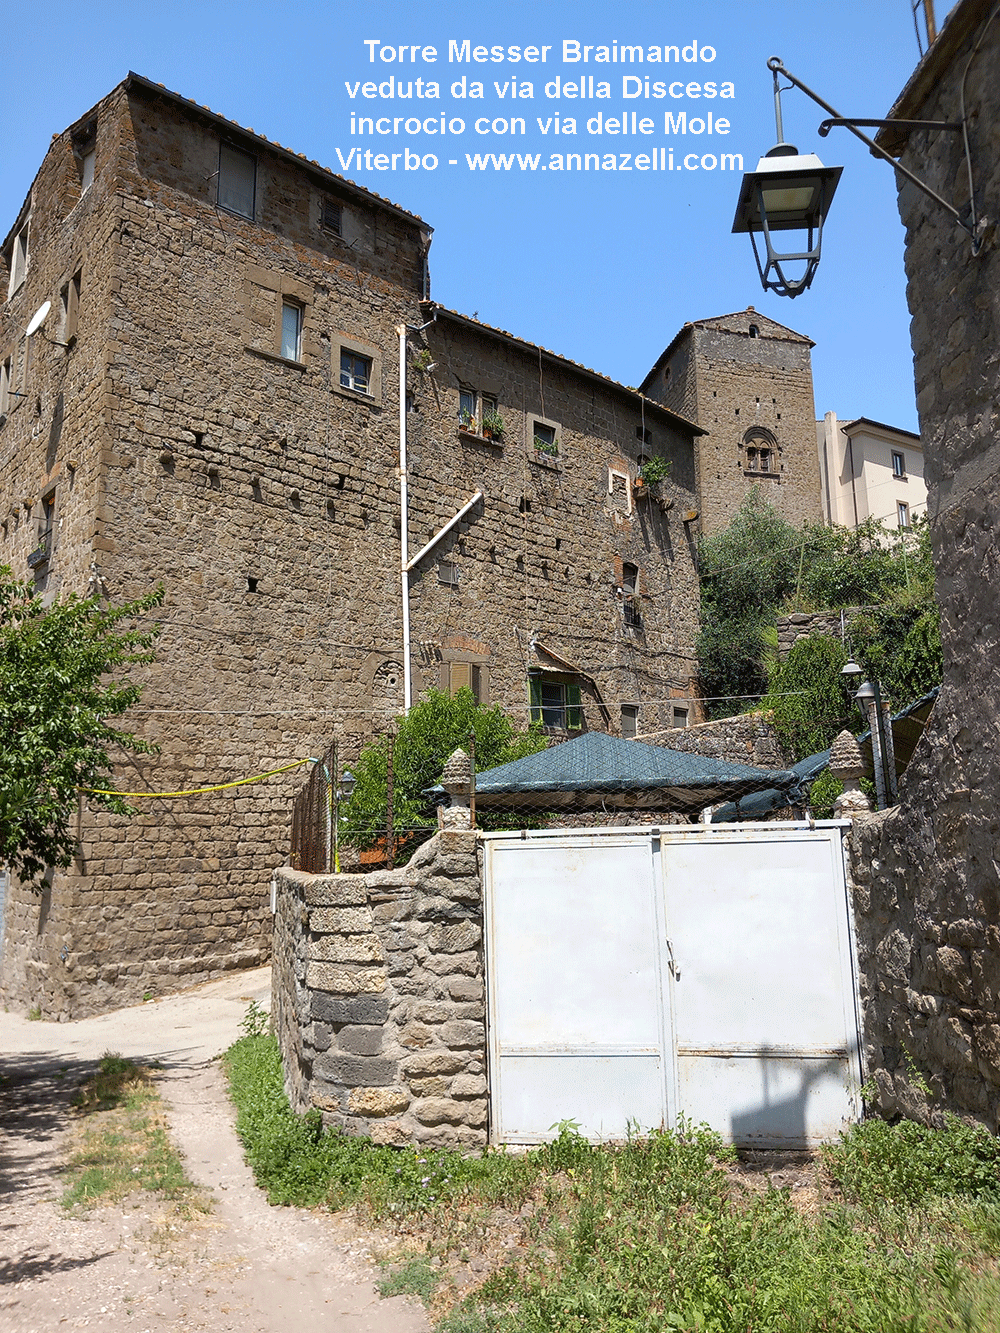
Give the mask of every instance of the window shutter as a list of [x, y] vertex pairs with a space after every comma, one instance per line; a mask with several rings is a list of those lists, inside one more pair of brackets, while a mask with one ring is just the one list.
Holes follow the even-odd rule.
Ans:
[[542, 697], [541, 690], [542, 686], [541, 677], [533, 674], [529, 679], [530, 719], [531, 723], [542, 723]]
[[566, 724], [567, 730], [581, 730], [583, 726], [583, 714], [581, 702], [581, 689], [579, 685], [569, 684], [566, 687]]
[[460, 688], [471, 688], [471, 663], [453, 662], [450, 665], [450, 692], [453, 697]]

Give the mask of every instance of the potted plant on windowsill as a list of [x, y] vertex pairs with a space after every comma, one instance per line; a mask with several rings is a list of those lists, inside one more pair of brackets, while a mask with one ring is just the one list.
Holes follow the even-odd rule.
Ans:
[[535, 435], [533, 439], [534, 448], [537, 453], [547, 458], [554, 459], [558, 457], [559, 451], [558, 442], [554, 439], [549, 440], [539, 436]]
[[498, 442], [502, 441], [504, 430], [503, 418], [498, 412], [493, 411], [484, 413], [482, 425], [484, 438]]
[[468, 409], [462, 409], [459, 413], [459, 429], [470, 434], [478, 434], [475, 417]]

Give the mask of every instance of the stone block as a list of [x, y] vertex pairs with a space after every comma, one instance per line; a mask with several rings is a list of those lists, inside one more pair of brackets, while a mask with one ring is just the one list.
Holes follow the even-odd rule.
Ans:
[[446, 1050], [418, 1052], [405, 1058], [401, 1066], [407, 1077], [422, 1077], [455, 1073], [465, 1068], [465, 1057]]
[[434, 953], [444, 953], [451, 954], [462, 953], [477, 947], [482, 940], [482, 931], [476, 923], [469, 921], [462, 921], [452, 925], [438, 926], [429, 931], [426, 940], [427, 948]]
[[317, 876], [305, 881], [305, 900], [308, 906], [315, 907], [367, 906], [367, 877], [363, 875], [351, 874], [328, 876]]
[[408, 1144], [411, 1140], [411, 1136], [409, 1128], [405, 1123], [397, 1120], [378, 1120], [370, 1126], [368, 1131], [372, 1142], [377, 1145], [400, 1146]]
[[487, 1083], [484, 1075], [458, 1074], [451, 1083], [450, 1091], [451, 1097], [462, 1098], [471, 1098], [485, 1096], [487, 1089]]
[[440, 1039], [450, 1048], [473, 1048], [482, 1049], [485, 1045], [485, 1027], [483, 1023], [468, 1021], [453, 1021], [443, 1024], [439, 1031]]
[[352, 1114], [375, 1117], [383, 1117], [400, 1113], [410, 1104], [410, 1095], [403, 1088], [386, 1086], [354, 1087], [350, 1093], [348, 1101], [348, 1109]]
[[427, 1078], [408, 1078], [408, 1085], [415, 1097], [445, 1096], [448, 1091], [448, 1079], [440, 1075]]
[[386, 977], [384, 969], [375, 969], [351, 968], [327, 962], [310, 962], [307, 969], [306, 984], [308, 989], [346, 995], [357, 994], [377, 994], [384, 991], [386, 984]]
[[370, 907], [315, 907], [309, 914], [309, 929], [316, 934], [358, 934], [370, 932], [373, 927], [373, 913]]
[[435, 1041], [435, 1034], [420, 1022], [409, 1022], [399, 1031], [398, 1038], [399, 1045], [409, 1049], [422, 1049]]
[[337, 1046], [340, 1051], [358, 1055], [377, 1055], [381, 1051], [383, 1042], [383, 1027], [377, 1026], [346, 1025], [337, 1032]]
[[443, 984], [451, 998], [457, 1001], [464, 1000], [471, 1001], [481, 999], [483, 994], [483, 984], [480, 978], [463, 975], [446, 978]]
[[316, 1058], [314, 1065], [314, 1077], [344, 1087], [380, 1087], [392, 1084], [396, 1075], [396, 1062], [382, 1058], [340, 1054], [326, 1053]]
[[311, 960], [317, 961], [347, 963], [367, 963], [384, 961], [384, 953], [378, 937], [373, 934], [359, 934], [357, 935], [324, 935], [312, 939], [309, 945], [309, 956]]
[[418, 1102], [413, 1111], [414, 1116], [424, 1125], [433, 1126], [443, 1124], [457, 1125], [466, 1122], [466, 1106], [462, 1104], [445, 1097], [431, 1097]]
[[324, 1023], [335, 1024], [364, 1024], [381, 1025], [387, 1020], [389, 1013], [389, 1000], [372, 996], [362, 996], [355, 998], [339, 997], [321, 992], [315, 992], [310, 998], [310, 1010], [313, 1018]]

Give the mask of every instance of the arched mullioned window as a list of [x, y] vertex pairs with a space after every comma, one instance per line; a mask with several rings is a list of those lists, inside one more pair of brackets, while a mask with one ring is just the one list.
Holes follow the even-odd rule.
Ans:
[[746, 471], [758, 471], [762, 473], [775, 473], [779, 471], [778, 455], [780, 451], [776, 437], [766, 427], [754, 426], [747, 430], [742, 438], [741, 447], [743, 454], [743, 466]]

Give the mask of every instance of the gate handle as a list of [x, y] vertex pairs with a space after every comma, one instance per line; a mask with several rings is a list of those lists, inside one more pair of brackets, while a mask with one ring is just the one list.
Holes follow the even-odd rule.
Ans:
[[671, 941], [668, 936], [666, 941], [669, 957], [668, 966], [675, 981], [679, 981], [681, 973], [680, 969], [675, 960]]

